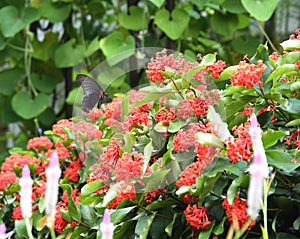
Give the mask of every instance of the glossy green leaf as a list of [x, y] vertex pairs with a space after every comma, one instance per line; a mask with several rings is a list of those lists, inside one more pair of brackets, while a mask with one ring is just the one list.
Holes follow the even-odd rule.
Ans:
[[81, 190], [81, 196], [84, 196], [89, 195], [95, 192], [103, 186], [102, 182], [100, 180], [97, 180], [93, 181], [83, 186], [83, 188]]
[[227, 195], [229, 204], [233, 204], [237, 193], [242, 186], [243, 189], [245, 185], [248, 185], [249, 179], [249, 174], [241, 174], [240, 176], [233, 180], [227, 191]]
[[146, 177], [144, 177], [144, 181], [146, 185], [145, 188], [145, 192], [149, 192], [151, 190], [160, 188], [163, 184], [165, 180], [166, 175], [171, 171], [169, 170], [161, 170], [159, 171], [154, 171], [150, 176]]
[[209, 133], [205, 133], [199, 132], [195, 134], [195, 137], [197, 141], [198, 141], [203, 145], [208, 145], [216, 147], [221, 149], [224, 148], [224, 145], [222, 141], [218, 137], [213, 134]]
[[146, 12], [142, 8], [135, 6], [131, 6], [129, 9], [129, 14], [124, 13], [120, 13], [119, 19], [120, 25], [129, 30], [139, 31], [140, 30], [146, 29], [148, 25], [148, 19], [146, 15]]
[[280, 139], [287, 135], [287, 133], [282, 131], [276, 131], [272, 129], [269, 129], [263, 133], [262, 138], [263, 144], [265, 149], [266, 149], [276, 144], [278, 141]]
[[138, 219], [137, 224], [135, 230], [136, 237], [134, 238], [143, 239], [147, 239], [147, 237], [150, 227], [155, 216], [155, 214], [151, 214], [147, 216], [143, 216]]
[[33, 84], [36, 88], [42, 92], [47, 93], [51, 93], [56, 87], [58, 82], [56, 78], [52, 76], [48, 75], [44, 75], [40, 76], [39, 75], [34, 73], [34, 74], [31, 75], [31, 79]]
[[242, 6], [244, 5], [242, 5], [240, 0], [226, 0], [223, 4], [223, 6], [228, 12], [238, 14], [246, 12], [245, 8]]
[[215, 224], [215, 220], [213, 220], [211, 224], [210, 223], [209, 227], [199, 233], [198, 239], [209, 239], [210, 237]]
[[300, 124], [300, 119], [297, 119], [293, 120], [289, 122], [284, 126], [288, 127], [299, 126]]
[[224, 69], [224, 71], [220, 74], [220, 78], [219, 79], [215, 79], [215, 81], [219, 82], [220, 81], [229, 80], [232, 75], [236, 74], [238, 66], [239, 65], [234, 65], [236, 66], [230, 66]]
[[27, 238], [28, 236], [28, 234], [26, 228], [25, 221], [23, 220], [16, 220], [15, 223], [15, 227], [16, 233], [19, 237], [24, 238], [24, 237]]
[[92, 54], [98, 50], [99, 50], [99, 42], [98, 37], [95, 37], [90, 43], [87, 48], [84, 55], [86, 56], [84, 57], [90, 57]]
[[46, 95], [42, 93], [38, 94], [36, 97], [32, 98], [30, 96], [27, 92], [21, 91], [19, 92], [13, 96], [12, 101], [12, 107], [15, 112], [20, 116], [25, 119], [31, 119], [39, 115], [40, 114], [48, 107], [49, 103], [49, 96]]
[[244, 7], [250, 14], [252, 16], [259, 21], [267, 21], [272, 15], [276, 7], [279, 2], [279, 0], [243, 0], [241, 1]]
[[290, 173], [292, 172], [300, 166], [300, 162], [293, 162], [293, 156], [285, 152], [277, 150], [271, 150], [266, 152], [267, 160], [268, 160], [268, 164], [276, 168], [284, 171], [288, 173]]
[[63, 68], [75, 66], [83, 61], [85, 51], [85, 47], [82, 45], [76, 44], [76, 39], [72, 39], [67, 42], [56, 48], [54, 56], [54, 60], [55, 64], [58, 68]]
[[287, 51], [296, 50], [300, 50], [300, 44], [299, 40], [294, 40], [296, 39], [292, 40], [291, 39], [284, 41], [280, 44], [286, 52]]
[[155, 24], [170, 38], [173, 40], [176, 40], [180, 38], [187, 27], [190, 19], [189, 15], [183, 10], [177, 8], [171, 12], [171, 17], [169, 11], [164, 9], [163, 10], [159, 10], [155, 15], [154, 20]]
[[295, 64], [299, 59], [300, 61], [300, 52], [289, 52], [281, 56], [278, 60], [276, 64], [279, 66], [287, 64]]
[[180, 129], [188, 124], [188, 122], [179, 120], [180, 119], [176, 119], [171, 121], [170, 120], [169, 129], [168, 127], [168, 132], [173, 133], [175, 133], [179, 131]]
[[54, 56], [54, 53], [59, 44], [57, 34], [55, 34], [51, 32], [47, 32], [46, 34], [45, 32], [45, 37], [43, 41], [41, 42], [36, 39], [34, 40], [32, 44], [33, 50], [32, 57], [39, 60], [46, 61], [48, 60]]
[[111, 213], [113, 214], [109, 215], [111, 216], [111, 220], [114, 224], [118, 224], [120, 222], [135, 208], [137, 207], [135, 206], [129, 206], [131, 207], [127, 207], [119, 209]]
[[94, 209], [87, 205], [80, 205], [80, 213], [82, 216], [83, 222], [90, 227], [95, 227], [99, 225], [100, 224], [99, 215], [98, 216]]
[[289, 98], [287, 104], [285, 105], [280, 105], [280, 108], [285, 111], [292, 114], [299, 115], [300, 115], [300, 100], [299, 100], [295, 98]]
[[287, 74], [291, 74], [299, 72], [299, 69], [296, 68], [295, 64], [287, 64], [280, 66], [275, 69], [269, 76], [265, 81], [266, 83], [272, 80], [276, 80], [275, 81], [279, 79], [279, 77], [287, 75]]

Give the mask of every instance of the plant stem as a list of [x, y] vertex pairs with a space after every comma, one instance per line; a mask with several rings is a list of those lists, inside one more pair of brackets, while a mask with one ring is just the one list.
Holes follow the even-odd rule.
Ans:
[[263, 34], [269, 43], [271, 47], [271, 48], [274, 50], [272, 51], [279, 52], [276, 48], [267, 34], [264, 29], [261, 25], [260, 22], [256, 21], [258, 26], [260, 30]]
[[31, 228], [30, 221], [28, 217], [27, 217], [23, 220], [25, 220], [26, 229], [29, 237], [29, 239], [34, 239], [33, 235], [32, 234]]
[[182, 94], [176, 84], [174, 80], [175, 79], [171, 79], [172, 82], [178, 92], [182, 99], [184, 99], [183, 95]]
[[53, 228], [51, 228], [50, 231], [51, 237], [52, 239], [56, 239], [56, 237], [55, 232]]

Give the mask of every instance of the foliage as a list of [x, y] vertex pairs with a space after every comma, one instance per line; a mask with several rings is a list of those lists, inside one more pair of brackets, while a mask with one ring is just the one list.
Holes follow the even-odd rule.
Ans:
[[[100, 225], [104, 211], [108, 207], [114, 227], [114, 238], [209, 238], [213, 235], [219, 238], [225, 238], [231, 224], [237, 229], [246, 226], [245, 238], [259, 238], [268, 234], [270, 238], [278, 237], [299, 238], [299, 146], [299, 129], [300, 103], [298, 86], [300, 73], [299, 34], [282, 43], [286, 51], [283, 55], [269, 53], [266, 45], [260, 45], [252, 58], [243, 60], [236, 66], [227, 66], [213, 54], [206, 55], [197, 62], [186, 61], [182, 56], [167, 55], [165, 51], [160, 52], [150, 61], [146, 72], [152, 84], [137, 91], [133, 90], [127, 95], [117, 97], [110, 103], [92, 111], [83, 118], [63, 119], [54, 124], [51, 130], [44, 132], [45, 136], [32, 138], [27, 145], [27, 149], [13, 148], [1, 167], [1, 219], [14, 234], [14, 238], [24, 238], [27, 234], [20, 214], [18, 178], [22, 167], [28, 163], [34, 180], [32, 228], [34, 237], [46, 238], [48, 233], [45, 223], [44, 208], [45, 172], [51, 153], [57, 150], [63, 177], [60, 182], [60, 190], [55, 226], [59, 238], [101, 238]], [[252, 113], [257, 115], [260, 126], [263, 130], [262, 138], [269, 166], [275, 176], [266, 195], [268, 208], [265, 220], [261, 214], [255, 221], [247, 220], [246, 202], [249, 179], [248, 168], [253, 156], [252, 144], [249, 133], [249, 118]], [[214, 88], [214, 83], [226, 82], [225, 89]], [[260, 225], [267, 225], [261, 231]]]
[[[37, 135], [37, 128], [49, 129], [57, 119], [72, 116], [73, 97], [79, 87], [72, 80], [77, 72], [86, 73], [93, 69], [106, 59], [110, 59], [121, 52], [127, 52], [125, 57], [137, 62], [139, 58], [134, 55], [136, 49], [148, 47], [166, 48], [181, 51], [193, 57], [199, 53], [219, 52], [219, 57], [233, 63], [242, 54], [253, 54], [259, 41], [258, 37], [254, 37], [249, 34], [250, 19], [265, 21], [270, 18], [278, 2], [273, 0], [255, 1], [248, 0], [204, 1], [176, 1], [162, 0], [140, 1], [136, 0], [120, 1], [85, 0], [76, 1], [56, 0], [23, 0], [17, 1], [5, 0], [0, 2], [0, 63], [1, 67], [0, 78], [0, 112], [2, 124], [18, 123], [21, 129], [20, 135], [6, 135], [14, 140], [15, 145], [24, 146], [27, 137]], [[117, 92], [125, 92], [141, 83], [148, 82], [142, 77], [143, 70], [133, 69], [129, 78], [123, 77], [119, 78], [117, 84], [111, 85], [108, 91], [111, 95]], [[105, 86], [109, 85], [104, 76], [100, 82]]]

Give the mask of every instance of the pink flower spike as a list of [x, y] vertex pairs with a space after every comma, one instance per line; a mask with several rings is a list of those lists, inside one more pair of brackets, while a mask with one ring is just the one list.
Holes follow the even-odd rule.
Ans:
[[32, 214], [32, 187], [33, 181], [30, 176], [30, 171], [28, 165], [25, 165], [22, 171], [22, 178], [20, 178], [19, 182], [20, 188], [21, 186], [20, 193], [20, 201], [22, 213], [22, 217], [25, 218], [30, 218]]
[[25, 165], [22, 171], [22, 178], [26, 178], [30, 177], [30, 171], [28, 165]]
[[249, 129], [249, 133], [253, 144], [254, 158], [252, 163], [249, 168], [250, 177], [250, 181], [248, 191], [248, 195], [247, 200], [248, 208], [247, 212], [250, 217], [255, 220], [258, 215], [258, 213], [261, 208], [261, 203], [263, 199], [264, 189], [264, 179], [268, 177], [269, 172], [268, 167], [266, 156], [262, 141], [261, 136], [262, 131], [258, 125], [257, 119], [255, 115], [253, 114], [250, 119], [251, 124]]
[[56, 205], [58, 200], [59, 180], [59, 179], [61, 175], [61, 170], [58, 164], [58, 156], [56, 151], [54, 151], [51, 156], [50, 160], [50, 164], [46, 170], [46, 188], [45, 199], [45, 203], [47, 218], [47, 224], [49, 228], [53, 228], [55, 219], [56, 209]]
[[110, 215], [108, 211], [109, 210], [105, 210], [103, 217], [103, 221], [100, 225], [100, 229], [102, 233], [102, 239], [113, 239], [113, 234], [114, 228], [113, 223], [111, 223], [110, 219]]
[[51, 156], [50, 161], [49, 167], [57, 167], [58, 165], [59, 160], [58, 159], [58, 155], [57, 151], [54, 151]]
[[0, 239], [5, 239], [7, 237], [6, 234], [6, 227], [4, 223], [0, 224]]

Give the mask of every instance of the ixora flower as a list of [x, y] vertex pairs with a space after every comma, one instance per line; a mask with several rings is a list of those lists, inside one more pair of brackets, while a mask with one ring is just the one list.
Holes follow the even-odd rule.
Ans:
[[61, 170], [58, 164], [58, 156], [56, 151], [54, 151], [51, 156], [50, 160], [50, 164], [46, 170], [46, 179], [47, 177], [46, 187], [45, 200], [47, 219], [47, 224], [49, 228], [53, 228], [54, 224], [55, 217], [56, 211], [56, 206], [58, 199], [59, 177], [60, 179], [61, 174]]
[[21, 186], [20, 195], [20, 201], [22, 213], [22, 217], [25, 218], [30, 218], [32, 215], [32, 187], [33, 181], [30, 176], [30, 171], [28, 165], [25, 165], [22, 171], [22, 178], [20, 178], [19, 182], [20, 188]]
[[250, 120], [251, 124], [249, 128], [249, 133], [251, 137], [253, 144], [254, 156], [253, 163], [250, 165], [249, 170], [251, 176], [250, 181], [248, 192], [248, 200], [247, 198], [248, 205], [248, 209], [247, 211], [249, 216], [250, 216], [254, 219], [256, 218], [261, 207], [262, 197], [263, 197], [264, 179], [268, 177], [269, 172], [268, 167], [266, 156], [261, 138], [261, 130], [258, 124], [256, 116], [253, 114]]

